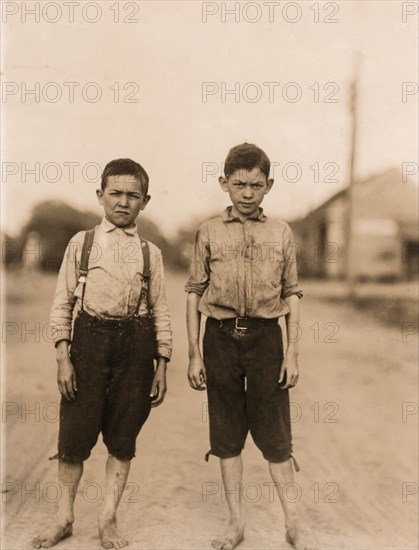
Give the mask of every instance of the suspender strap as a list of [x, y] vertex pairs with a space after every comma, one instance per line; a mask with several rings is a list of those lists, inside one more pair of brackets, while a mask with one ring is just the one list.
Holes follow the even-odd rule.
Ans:
[[135, 315], [139, 317], [139, 314], [142, 303], [146, 303], [147, 315], [151, 317], [152, 315], [152, 310], [150, 302], [149, 291], [149, 285], [151, 276], [150, 257], [150, 251], [148, 242], [140, 237], [143, 259], [143, 264], [142, 285], [138, 301]]
[[89, 259], [94, 239], [95, 229], [97, 228], [93, 228], [93, 229], [86, 231], [83, 246], [80, 265], [79, 270], [79, 278], [78, 282], [82, 284], [81, 309], [83, 312], [84, 302], [84, 297], [86, 284], [86, 280], [88, 272]]

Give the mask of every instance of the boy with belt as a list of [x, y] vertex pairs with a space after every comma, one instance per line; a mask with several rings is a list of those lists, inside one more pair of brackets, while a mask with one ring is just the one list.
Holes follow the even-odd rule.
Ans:
[[[303, 295], [298, 287], [295, 249], [289, 225], [278, 219], [268, 218], [259, 206], [274, 183], [269, 177], [270, 162], [264, 151], [252, 144], [245, 143], [231, 149], [225, 161], [225, 175], [219, 179], [221, 188], [229, 194], [232, 204], [220, 216], [204, 222], [197, 231], [186, 290], [189, 349], [188, 381], [194, 390], [207, 389], [211, 448], [206, 457], [212, 454], [220, 458], [221, 471], [230, 517], [226, 533], [211, 543], [218, 550], [231, 550], [244, 538], [244, 524], [241, 492], [237, 500], [237, 487], [242, 487], [242, 464], [241, 453], [249, 429], [256, 444], [269, 464], [270, 473], [278, 491], [285, 517], [287, 541], [300, 550], [313, 548], [305, 544], [298, 522], [295, 503], [285, 500], [280, 486], [294, 481], [292, 463], [298, 468], [292, 456], [289, 391], [298, 382], [297, 339], [292, 337], [299, 320], [299, 299]], [[283, 358], [281, 330], [277, 320], [282, 316], [286, 317], [288, 344]], [[200, 314], [207, 316], [202, 357], [199, 348]]]
[[[104, 211], [102, 222], [95, 230], [76, 234], [69, 243], [60, 271], [50, 321], [55, 325], [58, 372], [57, 378], [61, 398], [58, 446], [58, 477], [62, 492], [57, 519], [31, 542], [36, 549], [50, 547], [72, 534], [75, 495], [82, 475], [83, 463], [89, 456], [101, 432], [108, 451], [104, 505], [99, 517], [99, 534], [103, 548], [121, 548], [129, 543], [117, 530], [116, 511], [127, 481], [131, 460], [135, 455], [136, 438], [152, 408], [162, 404], [166, 391], [166, 363], [171, 359], [172, 339], [169, 313], [165, 295], [163, 267], [160, 250], [153, 244], [139, 238], [135, 221], [150, 199], [148, 192], [149, 177], [141, 165], [129, 159], [118, 159], [107, 164], [102, 175], [101, 189], [96, 192]], [[71, 335], [73, 312], [77, 313]]]

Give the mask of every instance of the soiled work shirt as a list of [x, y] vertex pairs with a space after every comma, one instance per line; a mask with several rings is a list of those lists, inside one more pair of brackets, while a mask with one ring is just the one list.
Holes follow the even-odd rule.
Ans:
[[301, 298], [302, 292], [298, 288], [296, 261], [296, 248], [290, 227], [282, 220], [266, 217], [261, 208], [258, 216], [243, 221], [231, 215], [231, 206], [220, 216], [204, 222], [197, 231], [190, 267], [189, 277], [184, 290], [200, 295], [199, 312], [219, 320], [237, 317], [274, 318], [289, 314], [289, 308], [284, 299], [294, 294]]
[[[84, 300], [84, 309], [88, 314], [105, 319], [118, 319], [128, 317], [135, 313], [142, 285], [143, 258], [141, 244], [136, 227], [120, 229], [104, 218], [96, 230], [90, 257]], [[80, 264], [85, 232], [76, 233], [68, 244], [58, 278], [50, 319], [55, 328], [54, 342], [64, 339], [71, 340], [71, 328], [73, 313], [80, 308], [82, 285], [78, 282]], [[169, 312], [165, 294], [163, 264], [160, 250], [153, 244], [149, 242], [151, 278], [149, 289], [157, 340], [158, 354], [170, 359], [172, 350], [172, 336]], [[142, 304], [140, 315], [146, 313], [146, 305]]]

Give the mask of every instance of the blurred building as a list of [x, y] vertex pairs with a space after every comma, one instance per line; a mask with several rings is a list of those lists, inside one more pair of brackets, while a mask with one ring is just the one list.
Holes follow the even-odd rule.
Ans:
[[[402, 174], [397, 170], [393, 169], [370, 177], [355, 184], [353, 188], [352, 225], [352, 248], [351, 259], [354, 278], [360, 280], [405, 280], [418, 277], [419, 252], [418, 199], [418, 187], [412, 180], [403, 182]], [[304, 276], [343, 278], [345, 274], [345, 222], [348, 191], [344, 189], [334, 195], [302, 219], [291, 223], [299, 254], [299, 273]]]

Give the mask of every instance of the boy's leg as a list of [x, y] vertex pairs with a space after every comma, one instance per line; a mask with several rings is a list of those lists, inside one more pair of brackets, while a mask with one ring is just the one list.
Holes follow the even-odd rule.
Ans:
[[204, 358], [206, 370], [210, 432], [211, 454], [219, 457], [223, 482], [229, 510], [229, 522], [226, 532], [212, 542], [212, 546], [219, 550], [231, 550], [244, 538], [244, 522], [242, 504], [242, 463], [241, 454], [248, 431], [246, 408], [245, 378], [240, 363], [240, 342], [234, 338], [232, 330], [218, 321], [208, 319], [203, 342]]
[[223, 483], [230, 515], [228, 527], [224, 535], [212, 541], [212, 546], [218, 550], [231, 550], [244, 539], [244, 525], [242, 493], [242, 457], [240, 455], [232, 458], [220, 459], [220, 464]]
[[279, 463], [269, 462], [269, 470], [277, 491], [283, 509], [287, 531], [292, 536], [293, 532], [298, 525], [298, 517], [296, 503], [286, 498], [284, 494], [283, 487], [288, 484], [294, 484], [294, 477], [293, 472], [292, 459], [287, 460], [287, 461]]
[[78, 487], [83, 471], [83, 463], [68, 463], [59, 461], [58, 472], [58, 479], [62, 496], [59, 503], [59, 510], [57, 516], [52, 525], [48, 527], [39, 535], [33, 539], [32, 544], [35, 548], [48, 548], [53, 546], [63, 539], [72, 534], [72, 525], [74, 521], [74, 502]]
[[309, 543], [305, 543], [303, 539], [308, 540], [306, 534], [302, 534], [298, 521], [297, 505], [285, 497], [283, 487], [286, 483], [294, 483], [293, 462], [291, 457], [292, 445], [289, 394], [288, 390], [281, 389], [278, 382], [283, 353], [282, 346], [282, 336], [280, 326], [273, 324], [265, 325], [263, 333], [250, 343], [243, 355], [243, 360], [246, 364], [247, 380], [247, 406], [250, 429], [254, 440], [268, 462], [271, 475], [276, 487], [284, 511], [287, 541], [298, 550], [311, 550], [317, 547]]
[[106, 493], [104, 501], [104, 505], [98, 520], [99, 528], [99, 534], [103, 548], [121, 548], [127, 545], [128, 541], [118, 533], [116, 518], [116, 514], [119, 503], [126, 485], [131, 463], [129, 460], [120, 460], [108, 454], [106, 469]]
[[71, 535], [74, 518], [74, 500], [83, 470], [83, 461], [88, 458], [100, 432], [103, 407], [106, 394], [108, 373], [106, 368], [109, 351], [114, 338], [103, 338], [103, 331], [98, 331], [95, 326], [96, 320], [84, 312], [75, 319], [70, 358], [76, 372], [78, 391], [75, 401], [67, 401], [62, 395], [60, 409], [60, 421], [58, 443], [58, 478], [62, 493], [58, 515], [52, 526], [47, 528], [31, 542], [37, 548], [45, 548], [53, 546], [63, 538]]
[[317, 550], [317, 544], [310, 539], [311, 535], [302, 532], [298, 520], [297, 503], [289, 500], [284, 495], [283, 487], [289, 483], [294, 483], [294, 479], [292, 458], [284, 462], [278, 463], [269, 462], [270, 473], [277, 490], [285, 516], [286, 535], [286, 539], [288, 543], [294, 546], [296, 550]]
[[106, 494], [103, 508], [99, 517], [99, 533], [103, 548], [122, 548], [128, 544], [127, 539], [118, 533], [116, 517], [117, 509], [127, 482], [131, 461], [135, 455], [136, 439], [150, 412], [151, 406], [150, 392], [154, 375], [153, 351], [149, 351], [152, 345], [142, 327], [141, 320], [132, 319], [122, 323], [114, 335], [115, 352], [112, 363], [110, 381], [107, 392], [102, 420], [103, 440], [109, 452], [106, 467]]

